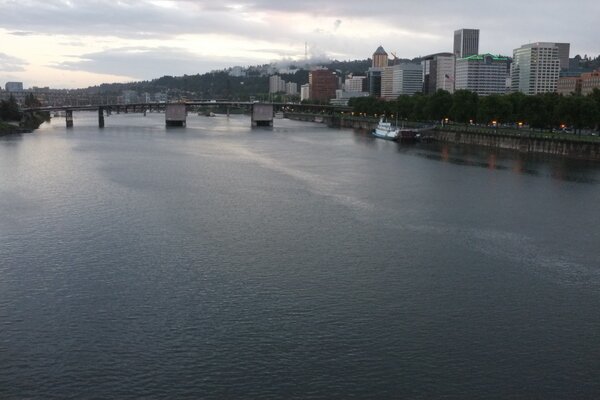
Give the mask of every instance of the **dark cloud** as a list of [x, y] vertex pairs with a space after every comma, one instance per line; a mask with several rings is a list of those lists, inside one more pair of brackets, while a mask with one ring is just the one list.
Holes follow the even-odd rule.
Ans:
[[160, 47], [156, 48], [138, 47], [127, 47], [77, 56], [78, 60], [51, 65], [49, 67], [66, 70], [81, 71], [103, 74], [110, 74], [130, 77], [137, 80], [151, 79], [165, 75], [190, 75], [247, 62], [249, 60], [229, 59], [206, 59], [186, 51], [182, 50]]
[[24, 67], [29, 64], [27, 62], [18, 58], [10, 56], [4, 53], [0, 53], [0, 72], [18, 72], [26, 70]]

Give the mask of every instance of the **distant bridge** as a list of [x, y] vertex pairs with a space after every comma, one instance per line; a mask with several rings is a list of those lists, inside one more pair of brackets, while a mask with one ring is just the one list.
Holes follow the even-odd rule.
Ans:
[[149, 111], [165, 111], [165, 122], [167, 126], [186, 126], [187, 112], [196, 107], [226, 107], [228, 116], [231, 108], [247, 108], [251, 115], [251, 127], [263, 126], [272, 127], [274, 114], [276, 111], [285, 110], [326, 114], [351, 111], [352, 108], [327, 105], [296, 104], [290, 103], [272, 103], [206, 100], [193, 101], [166, 103], [162, 102], [150, 103], [120, 104], [87, 105], [73, 106], [53, 106], [30, 108], [23, 108], [22, 112], [56, 112], [61, 111], [65, 113], [66, 126], [69, 128], [73, 127], [73, 111], [98, 111], [98, 124], [101, 129], [105, 126], [104, 116], [114, 113], [141, 113], [145, 114]]

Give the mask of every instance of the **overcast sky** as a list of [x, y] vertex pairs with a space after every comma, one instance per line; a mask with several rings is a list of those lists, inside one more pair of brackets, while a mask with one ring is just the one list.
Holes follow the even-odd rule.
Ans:
[[597, 56], [600, 52], [600, 0], [579, 0], [569, 3], [547, 0], [508, 0], [498, 1], [476, 0], [314, 0], [292, 1], [259, 0], [209, 1], [172, 0], [0, 0], [0, 85], [12, 80], [23, 81], [25, 86], [49, 86], [55, 88], [85, 87], [105, 82], [120, 82], [155, 78], [165, 75], [194, 74], [236, 65], [251, 65], [289, 59], [304, 59], [305, 41], [309, 48], [309, 56], [344, 60], [368, 58], [379, 45], [403, 58], [410, 58], [442, 51], [452, 51], [453, 30], [461, 28], [481, 29], [480, 52], [512, 55], [512, 50], [524, 43], [542, 41], [571, 42], [571, 57], [576, 54]]

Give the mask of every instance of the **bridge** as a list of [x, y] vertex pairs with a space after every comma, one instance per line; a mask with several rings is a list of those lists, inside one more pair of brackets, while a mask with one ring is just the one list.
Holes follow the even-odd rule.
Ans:
[[226, 108], [228, 116], [232, 108], [242, 108], [248, 110], [251, 115], [251, 127], [272, 127], [275, 111], [290, 111], [318, 113], [331, 115], [337, 112], [344, 112], [351, 111], [351, 108], [326, 105], [320, 105], [285, 103], [272, 103], [206, 100], [192, 101], [163, 103], [110, 104], [71, 106], [53, 106], [30, 108], [23, 108], [21, 112], [64, 112], [67, 129], [73, 127], [73, 112], [80, 111], [98, 111], [98, 126], [102, 129], [105, 125], [105, 116], [114, 113], [141, 113], [145, 116], [148, 111], [165, 111], [165, 125], [170, 126], [185, 126], [188, 111], [202, 107], [213, 107]]

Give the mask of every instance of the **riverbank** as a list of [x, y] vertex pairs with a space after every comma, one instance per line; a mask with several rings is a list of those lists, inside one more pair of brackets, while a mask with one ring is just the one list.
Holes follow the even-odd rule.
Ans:
[[[526, 130], [489, 129], [484, 127], [466, 127], [454, 125], [443, 127], [439, 126], [432, 130], [427, 132], [426, 139], [432, 141], [462, 144], [514, 150], [523, 153], [536, 153], [547, 154], [571, 158], [600, 161], [600, 138], [596, 136], [581, 136], [573, 134], [567, 134], [544, 132], [537, 132]], [[323, 123], [330, 127], [337, 128], [346, 128], [372, 131], [378, 124], [379, 119], [340, 115], [321, 115], [298, 113], [285, 113], [286, 118], [303, 121]], [[421, 125], [417, 123], [407, 123], [406, 126], [417, 128]]]
[[30, 133], [34, 130], [38, 128], [42, 123], [50, 121], [50, 114], [46, 112], [37, 112], [35, 113], [25, 113], [21, 121], [12, 123], [5, 122], [0, 120], [0, 136], [16, 134]]
[[24, 128], [4, 122], [5, 121], [0, 121], [0, 136], [5, 136], [15, 134], [30, 133], [32, 129], [28, 129]]

